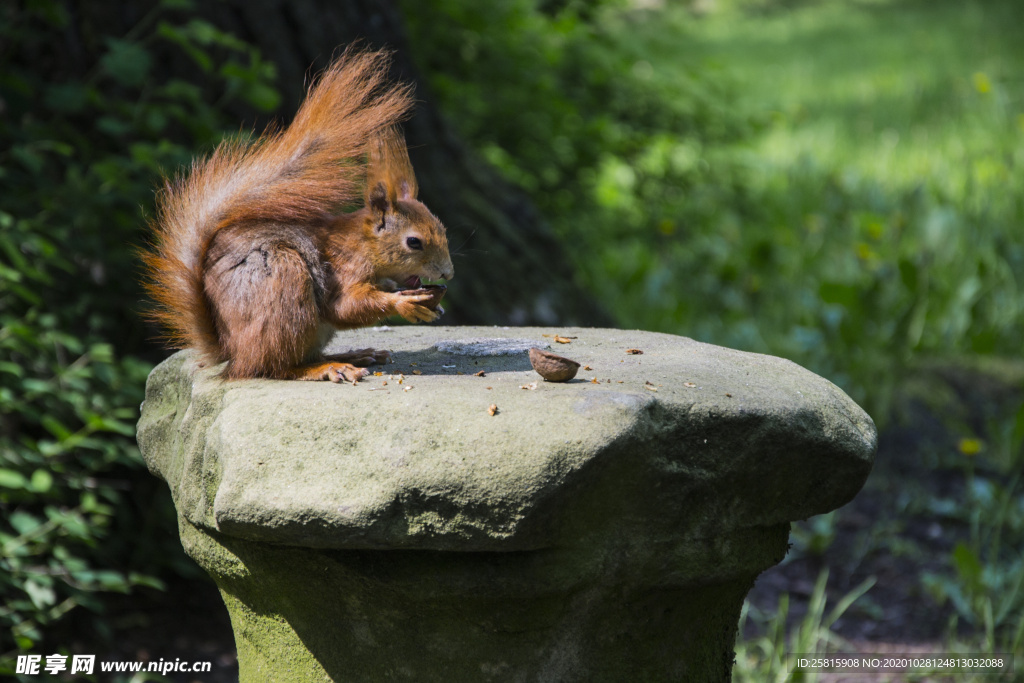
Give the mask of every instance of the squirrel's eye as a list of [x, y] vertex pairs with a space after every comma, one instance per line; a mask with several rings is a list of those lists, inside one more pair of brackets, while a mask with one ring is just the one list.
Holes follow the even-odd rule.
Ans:
[[423, 246], [421, 240], [415, 237], [409, 237], [406, 241], [407, 246], [411, 249], [416, 250], [422, 250]]

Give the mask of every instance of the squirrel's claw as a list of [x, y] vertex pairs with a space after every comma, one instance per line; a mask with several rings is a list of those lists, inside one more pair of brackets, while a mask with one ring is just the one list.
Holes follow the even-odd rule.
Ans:
[[363, 368], [356, 367], [349, 363], [331, 363], [327, 370], [328, 379], [334, 383], [349, 382], [354, 385], [363, 377], [370, 373], [369, 371]]
[[440, 313], [417, 302], [433, 298], [430, 294], [420, 295], [403, 295], [398, 293], [395, 303], [395, 309], [402, 317], [411, 322], [431, 322], [440, 317]]
[[412, 310], [410, 315], [405, 316], [408, 321], [415, 322], [432, 322], [440, 317], [440, 313], [432, 310], [423, 306], [415, 306]]

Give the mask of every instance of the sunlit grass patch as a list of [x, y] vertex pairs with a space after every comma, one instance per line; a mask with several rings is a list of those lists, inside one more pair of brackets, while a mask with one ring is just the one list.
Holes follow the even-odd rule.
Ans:
[[756, 15], [735, 8], [707, 16], [697, 33], [700, 49], [738, 83], [744, 106], [776, 112], [774, 123], [757, 147], [761, 159], [777, 169], [808, 155], [825, 167], [853, 170], [889, 187], [903, 187], [925, 182], [950, 195], [962, 196], [971, 182], [997, 190], [1024, 162], [1024, 140], [1018, 119], [1024, 112], [1024, 55], [1017, 32], [1024, 10], [1007, 2], [965, 3], [889, 1], [883, 2], [814, 2], [793, 10]]

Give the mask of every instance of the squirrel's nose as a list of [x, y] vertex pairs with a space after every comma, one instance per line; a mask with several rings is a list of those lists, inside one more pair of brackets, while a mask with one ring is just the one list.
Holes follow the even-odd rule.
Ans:
[[445, 272], [441, 274], [442, 279], [449, 281], [454, 278], [454, 274], [453, 270], [449, 270], [448, 272]]

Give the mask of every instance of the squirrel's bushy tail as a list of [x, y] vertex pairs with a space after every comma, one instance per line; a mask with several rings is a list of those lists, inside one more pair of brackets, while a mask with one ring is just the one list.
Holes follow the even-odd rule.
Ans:
[[175, 348], [194, 347], [210, 360], [222, 360], [218, 337], [203, 286], [203, 261], [210, 242], [220, 228], [245, 221], [271, 221], [293, 225], [322, 220], [325, 215], [361, 198], [361, 182], [366, 169], [360, 161], [370, 140], [406, 117], [414, 103], [410, 84], [387, 84], [388, 52], [364, 51], [349, 48], [318, 78], [288, 129], [269, 132], [254, 140], [223, 141], [208, 158], [194, 162], [189, 172], [169, 182], [158, 195], [154, 247], [142, 255], [148, 276], [146, 287], [157, 306], [151, 317], [167, 331], [167, 338]]

